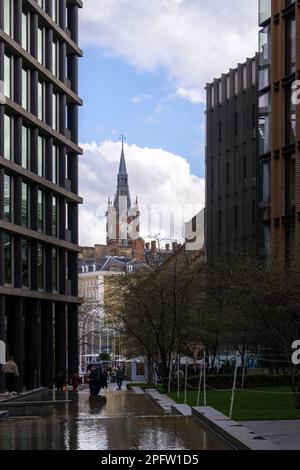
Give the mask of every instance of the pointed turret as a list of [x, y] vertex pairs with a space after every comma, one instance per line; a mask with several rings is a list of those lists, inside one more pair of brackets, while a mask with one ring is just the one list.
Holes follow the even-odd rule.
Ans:
[[[120, 160], [119, 169], [117, 180], [117, 191], [115, 196], [114, 205], [115, 208], [118, 212], [120, 202], [120, 198], [127, 198], [127, 209], [131, 208], [131, 201], [129, 188], [128, 181], [128, 175], [126, 167], [125, 155], [124, 148], [124, 140], [125, 140], [124, 136], [121, 136], [122, 142], [122, 147]], [[121, 202], [124, 204], [124, 201]]]
[[127, 172], [125, 159], [124, 146], [124, 137], [122, 137], [122, 147], [120, 163], [119, 168], [119, 175], [126, 176], [128, 176]]

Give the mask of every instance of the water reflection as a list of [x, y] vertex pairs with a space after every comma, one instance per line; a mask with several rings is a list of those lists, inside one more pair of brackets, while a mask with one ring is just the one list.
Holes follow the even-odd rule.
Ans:
[[[124, 392], [108, 391], [105, 395], [98, 398], [89, 399], [88, 393], [69, 394], [70, 403], [62, 407], [57, 407], [51, 416], [39, 418], [18, 418], [2, 422], [0, 426], [0, 449], [12, 450], [16, 449], [57, 450], [104, 450], [108, 449], [115, 450], [133, 449], [154, 450], [176, 450], [187, 449], [196, 450], [209, 449], [213, 450], [226, 449], [226, 445], [214, 435], [201, 428], [192, 418], [177, 417], [165, 415], [159, 410], [143, 395], [136, 395], [132, 392]], [[59, 399], [57, 393], [55, 398]]]

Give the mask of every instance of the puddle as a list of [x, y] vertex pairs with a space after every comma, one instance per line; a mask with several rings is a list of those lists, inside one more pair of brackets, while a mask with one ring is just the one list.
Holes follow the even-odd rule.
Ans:
[[[88, 392], [84, 391], [78, 394], [68, 393], [68, 397], [72, 402], [64, 406], [55, 408], [51, 416], [38, 418], [15, 418], [2, 422], [0, 426], [0, 450], [96, 450], [120, 450], [129, 449], [152, 450], [222, 450], [228, 448], [222, 440], [202, 427], [190, 417], [181, 417], [166, 415], [158, 408], [144, 395], [139, 395], [129, 391], [118, 392], [113, 390], [102, 392], [103, 396], [90, 400]], [[66, 393], [59, 393], [53, 394], [49, 392], [43, 395], [42, 399], [49, 400], [50, 396], [56, 400], [66, 399]]]

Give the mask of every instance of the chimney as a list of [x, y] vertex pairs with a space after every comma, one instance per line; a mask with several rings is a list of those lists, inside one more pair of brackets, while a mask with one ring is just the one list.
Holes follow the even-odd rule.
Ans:
[[165, 248], [168, 253], [170, 250], [170, 244], [168, 244], [170, 243], [166, 244]]
[[152, 241], [151, 244], [151, 251], [152, 255], [156, 255], [157, 251], [157, 248], [156, 241]]

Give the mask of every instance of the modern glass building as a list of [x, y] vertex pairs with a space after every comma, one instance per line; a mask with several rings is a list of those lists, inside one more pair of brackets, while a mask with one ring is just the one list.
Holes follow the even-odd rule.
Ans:
[[5, 341], [7, 353], [14, 356], [20, 370], [19, 390], [52, 385], [55, 374], [59, 371], [69, 374], [78, 369], [78, 277], [77, 273], [78, 243], [78, 206], [82, 201], [78, 194], [78, 157], [82, 152], [78, 145], [78, 107], [83, 104], [78, 95], [78, 58], [83, 54], [78, 45], [78, 9], [82, 7], [82, 0], [1, 0], [0, 5], [0, 243], [0, 340]]
[[297, 124], [300, 120], [299, 107], [296, 100], [299, 96], [299, 84], [300, 56], [300, 49], [297, 45], [297, 38], [300, 33], [300, 12], [296, 5], [297, 1], [283, 0], [259, 0], [260, 44], [259, 87], [259, 124], [261, 188], [260, 218], [261, 228], [261, 249], [267, 260], [281, 266], [285, 265], [292, 268], [298, 266], [300, 262], [300, 152], [300, 128]]

